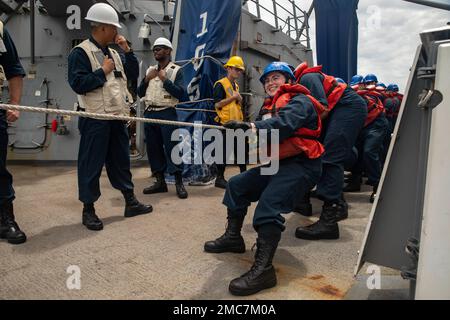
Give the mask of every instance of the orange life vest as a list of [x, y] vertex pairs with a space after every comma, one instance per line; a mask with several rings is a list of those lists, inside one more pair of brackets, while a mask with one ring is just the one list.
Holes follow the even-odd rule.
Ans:
[[386, 106], [388, 102], [390, 106], [390, 110], [386, 109], [386, 113], [388, 117], [397, 117], [398, 115], [401, 104], [402, 103], [403, 95], [396, 92], [388, 92], [390, 93], [386, 93], [386, 97], [384, 101], [385, 105]]
[[[272, 99], [266, 99], [265, 103], [261, 110], [261, 115], [270, 114], [275, 117], [281, 108], [285, 107], [290, 101], [294, 97], [300, 94], [306, 95], [312, 103], [317, 113], [317, 129], [314, 130], [305, 128], [300, 128], [296, 130], [292, 137], [283, 140], [279, 146], [279, 159], [282, 159], [290, 157], [303, 153], [310, 159], [315, 159], [321, 156], [324, 151], [323, 145], [317, 140], [320, 136], [322, 128], [322, 124], [320, 116], [325, 110], [322, 104], [312, 97], [308, 89], [298, 84], [285, 84], [280, 87]], [[299, 105], [299, 107], [303, 107], [303, 105]]]
[[322, 66], [308, 67], [307, 62], [303, 62], [296, 68], [294, 73], [297, 83], [300, 83], [301, 77], [308, 73], [317, 73], [321, 74], [324, 78], [323, 85], [327, 100], [328, 104], [328, 111], [331, 111], [335, 106], [342, 96], [347, 86], [347, 84], [342, 83], [338, 83], [336, 79], [332, 76], [322, 73]]
[[380, 114], [385, 112], [385, 110], [382, 102], [380, 98], [380, 94], [378, 92], [371, 90], [358, 90], [357, 93], [365, 100], [367, 107], [368, 114], [365, 121], [364, 126], [365, 127], [367, 126], [375, 120]]

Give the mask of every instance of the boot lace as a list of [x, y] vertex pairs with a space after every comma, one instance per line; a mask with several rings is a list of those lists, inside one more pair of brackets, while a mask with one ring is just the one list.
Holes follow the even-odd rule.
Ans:
[[251, 278], [257, 276], [257, 274], [261, 271], [261, 267], [265, 269], [265, 265], [268, 261], [267, 250], [262, 250], [263, 244], [258, 245], [257, 243], [254, 243], [251, 249], [252, 253], [253, 252], [255, 247], [257, 248], [255, 254], [255, 260], [249, 271], [242, 275], [242, 277], [247, 277]]

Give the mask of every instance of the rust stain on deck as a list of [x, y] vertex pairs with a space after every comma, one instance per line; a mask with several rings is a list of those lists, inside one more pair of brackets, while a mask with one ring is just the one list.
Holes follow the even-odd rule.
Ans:
[[337, 297], [343, 297], [343, 295], [340, 290], [335, 287], [331, 285], [325, 285], [327, 286], [320, 287], [318, 290], [323, 293], [329, 295]]

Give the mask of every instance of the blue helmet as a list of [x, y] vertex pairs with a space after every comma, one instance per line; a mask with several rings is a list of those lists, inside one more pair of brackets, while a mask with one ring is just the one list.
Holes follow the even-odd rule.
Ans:
[[388, 91], [398, 92], [399, 90], [398, 85], [396, 84], [389, 84], [387, 88], [387, 92]]
[[385, 84], [380, 82], [381, 83], [377, 83], [377, 86], [382, 87], [386, 89], [387, 88]]
[[295, 81], [295, 77], [293, 73], [293, 72], [288, 64], [284, 62], [273, 62], [268, 65], [265, 68], [260, 78], [260, 82], [263, 84], [266, 77], [269, 73], [276, 71], [280, 72], [286, 75], [287, 78], [292, 80]]
[[372, 74], [368, 74], [364, 77], [363, 82], [366, 83], [373, 82], [377, 83], [378, 81], [377, 77], [375, 76], [377, 75]]
[[344, 83], [345, 85], [345, 81], [342, 79], [338, 77], [335, 77], [336, 81], [339, 83]]
[[364, 78], [362, 75], [354, 75], [351, 80], [350, 83], [351, 87], [352, 86], [362, 83]]

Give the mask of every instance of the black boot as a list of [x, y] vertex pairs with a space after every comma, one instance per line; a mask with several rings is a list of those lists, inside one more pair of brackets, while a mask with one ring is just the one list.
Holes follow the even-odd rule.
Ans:
[[21, 244], [26, 242], [26, 237], [25, 233], [21, 231], [18, 225], [15, 221], [13, 210], [13, 206], [12, 202], [7, 202], [1, 206], [0, 211], [0, 239], [7, 239], [8, 243], [13, 244]]
[[311, 225], [304, 227], [298, 227], [296, 230], [295, 235], [297, 238], [309, 240], [332, 239], [339, 239], [339, 230], [338, 225], [336, 220], [336, 216], [339, 209], [339, 203], [333, 203], [331, 204], [324, 204], [323, 206], [321, 215], [319, 220]]
[[82, 216], [82, 224], [86, 226], [87, 229], [95, 231], [99, 231], [103, 229], [103, 224], [102, 222], [95, 213], [95, 209], [93, 203], [89, 204], [84, 204]]
[[240, 173], [242, 173], [246, 171], [247, 170], [247, 166], [244, 164], [240, 165], [239, 164]]
[[146, 205], [141, 203], [137, 200], [133, 191], [134, 190], [130, 190], [126, 191], [121, 191], [124, 196], [126, 204], [124, 214], [125, 217], [132, 217], [152, 212], [152, 208], [153, 209], [151, 205]]
[[175, 176], [175, 183], [177, 196], [181, 199], [186, 199], [188, 196], [188, 194], [184, 186], [181, 173], [176, 173]]
[[346, 192], [357, 192], [361, 191], [361, 179], [362, 179], [360, 174], [352, 174], [351, 178], [349, 179], [347, 184], [344, 186], [343, 191]]
[[340, 201], [339, 199], [336, 215], [336, 222], [347, 219], [348, 217], [348, 204], [344, 198], [343, 195]]
[[257, 244], [256, 242], [257, 249], [255, 255], [255, 260], [252, 266], [248, 272], [242, 275], [242, 276], [231, 281], [229, 285], [229, 290], [232, 295], [243, 296], [254, 294], [262, 290], [274, 287], [277, 283], [276, 274], [272, 262], [281, 235], [281, 231], [277, 226], [273, 226], [273, 228], [278, 228], [279, 235], [275, 234], [275, 235], [268, 236], [265, 234], [258, 233]]
[[155, 172], [154, 175], [156, 179], [156, 182], [152, 185], [144, 189], [143, 192], [144, 194], [148, 194], [161, 193], [168, 192], [167, 184], [166, 184], [163, 172]]
[[312, 216], [312, 205], [310, 199], [310, 192], [307, 192], [303, 198], [295, 202], [294, 205], [293, 211], [297, 213], [299, 213], [304, 216]]
[[225, 167], [225, 165], [217, 165], [217, 169], [218, 171], [217, 176], [215, 182], [215, 187], [219, 188], [226, 189], [227, 183], [227, 182], [224, 177]]
[[[347, 174], [345, 174], [344, 177], [344, 183], [348, 183], [353, 180], [352, 179], [353, 174], [351, 173]], [[362, 184], [363, 180], [362, 181], [362, 177], [363, 176], [359, 175], [360, 178], [359, 179], [360, 184]]]
[[204, 244], [204, 251], [211, 253], [221, 253], [226, 252], [241, 253], [245, 253], [245, 243], [243, 238], [241, 235], [241, 231], [243, 223], [245, 216], [244, 214], [235, 215], [228, 211], [228, 216], [227, 218], [228, 222], [225, 233], [220, 237], [215, 240], [209, 241]]
[[373, 203], [375, 199], [375, 198], [377, 195], [377, 191], [378, 185], [374, 186], [373, 187], [373, 191], [371, 195], [369, 200], [371, 204], [372, 203]]

